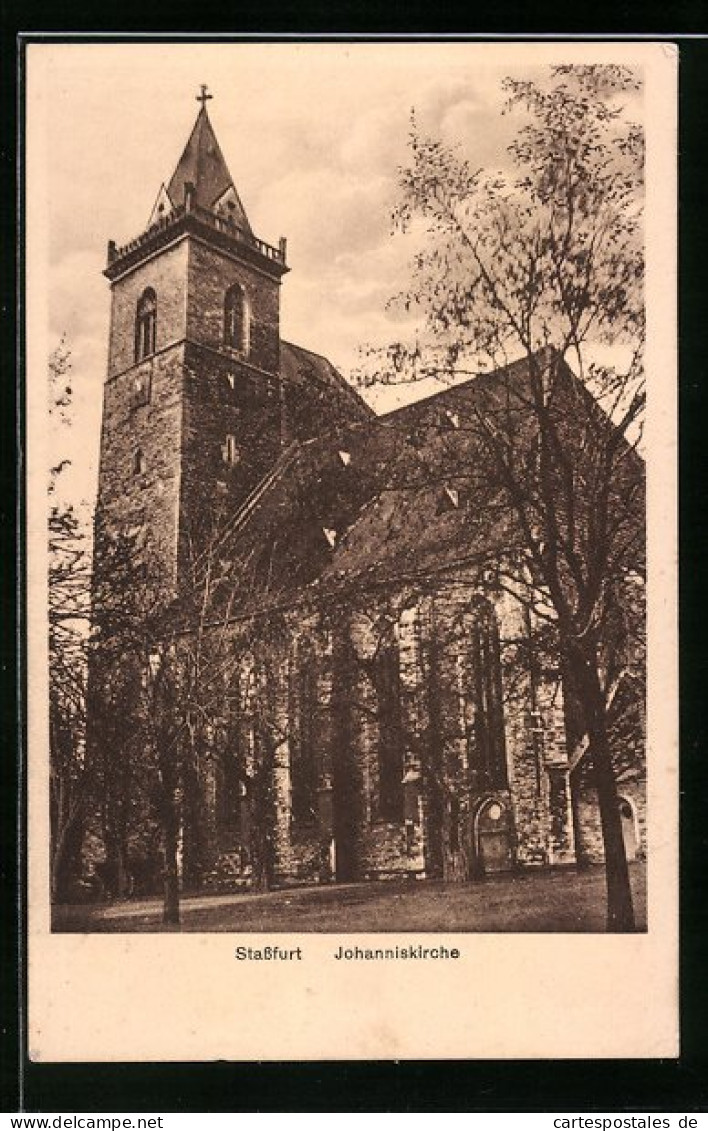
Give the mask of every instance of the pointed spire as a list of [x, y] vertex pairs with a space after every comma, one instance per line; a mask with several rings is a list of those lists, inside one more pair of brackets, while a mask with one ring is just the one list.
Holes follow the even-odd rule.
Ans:
[[185, 193], [188, 185], [193, 185], [192, 205], [219, 213], [239, 227], [252, 235], [251, 227], [216, 138], [206, 107], [207, 100], [212, 98], [203, 85], [197, 99], [201, 105], [194, 127], [180, 159], [167, 187], [167, 193], [173, 206], [177, 207], [185, 202]]

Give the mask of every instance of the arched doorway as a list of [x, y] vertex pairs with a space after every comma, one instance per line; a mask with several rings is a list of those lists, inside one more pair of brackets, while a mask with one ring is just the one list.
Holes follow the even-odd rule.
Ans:
[[474, 823], [475, 839], [475, 849], [479, 870], [484, 874], [504, 872], [512, 870], [514, 863], [512, 821], [510, 807], [504, 802], [494, 798], [489, 798], [482, 803], [477, 812]]
[[638, 847], [637, 824], [634, 809], [632, 803], [626, 797], [620, 796], [618, 800], [626, 858], [628, 862], [634, 861], [637, 857]]

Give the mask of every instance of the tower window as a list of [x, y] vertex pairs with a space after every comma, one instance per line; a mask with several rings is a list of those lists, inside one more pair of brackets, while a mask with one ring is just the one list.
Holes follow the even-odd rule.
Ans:
[[234, 284], [226, 293], [224, 305], [224, 343], [244, 354], [248, 354], [250, 347], [250, 314], [248, 300], [243, 288], [238, 284]]
[[151, 288], [147, 288], [140, 297], [137, 306], [135, 334], [135, 362], [139, 361], [149, 356], [155, 352], [156, 344], [156, 319], [157, 303], [155, 291]]
[[146, 462], [144, 454], [141, 449], [137, 449], [133, 456], [133, 462], [132, 469], [134, 475], [143, 475], [146, 471]]

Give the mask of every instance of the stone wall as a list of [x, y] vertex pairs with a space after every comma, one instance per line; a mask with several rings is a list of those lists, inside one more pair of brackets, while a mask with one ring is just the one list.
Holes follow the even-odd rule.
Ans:
[[[641, 780], [621, 780], [616, 783], [621, 807], [623, 801], [628, 803], [631, 816], [624, 818], [630, 827], [625, 838], [628, 859], [646, 859], [647, 850], [646, 807], [646, 792], [645, 783]], [[604, 861], [604, 853], [599, 811], [594, 790], [588, 782], [580, 788], [577, 805], [580, 840], [584, 857], [587, 863], [600, 863]], [[633, 854], [630, 847], [632, 841], [635, 849]]]
[[[186, 321], [188, 337], [194, 342], [216, 349], [228, 349], [224, 344], [224, 301], [227, 290], [234, 284], [239, 284], [247, 297], [250, 314], [250, 350], [245, 360], [270, 373], [277, 373], [279, 368], [279, 311], [280, 289], [279, 281], [251, 264], [247, 264], [225, 251], [210, 246], [201, 240], [194, 238], [190, 240], [189, 253]], [[231, 350], [236, 360], [240, 355], [239, 350]]]
[[146, 288], [151, 286], [157, 297], [156, 334], [156, 352], [184, 340], [187, 330], [188, 243], [185, 237], [151, 257], [113, 283], [109, 343], [108, 374], [109, 379], [135, 364], [135, 326], [138, 301]]
[[[104, 387], [104, 399], [97, 515], [115, 534], [135, 533], [141, 527], [149, 538], [152, 561], [168, 583], [174, 581], [177, 548], [181, 466], [183, 391], [183, 346], [176, 346], [154, 355], [109, 380]], [[139, 451], [142, 455], [142, 471], [136, 468]]]
[[[497, 595], [495, 607], [501, 630], [506, 764], [505, 779], [487, 782], [470, 777], [467, 745], [460, 729], [465, 723], [463, 664], [470, 605], [478, 590], [472, 577], [468, 583], [440, 584], [434, 593], [417, 591], [410, 586], [382, 595], [362, 595], [339, 624], [348, 641], [348, 671], [338, 668], [331, 629], [323, 628], [315, 611], [306, 615], [290, 614], [277, 677], [280, 744], [277, 769], [277, 875], [280, 880], [322, 882], [337, 876], [337, 855], [345, 852], [351, 871], [345, 878], [434, 875], [463, 879], [480, 873], [477, 826], [480, 812], [495, 804], [509, 814], [509, 862], [522, 866], [574, 863], [574, 838], [561, 693], [557, 681], [535, 679], [518, 665], [518, 643], [527, 626], [520, 604], [508, 595]], [[291, 742], [297, 713], [283, 690], [296, 659], [298, 641], [305, 638], [316, 643], [318, 658], [319, 786], [320, 819], [307, 828], [294, 827], [292, 816]], [[382, 633], [394, 625], [400, 661], [401, 699], [405, 746], [403, 758], [404, 807], [399, 820], [383, 819], [378, 809], [379, 771], [376, 702], [368, 667]], [[358, 794], [345, 799], [352, 812], [345, 843], [337, 843], [337, 791], [343, 781]], [[342, 727], [342, 696], [346, 703], [347, 725]], [[437, 671], [437, 684], [430, 683], [433, 662]], [[435, 712], [442, 702], [444, 719]], [[339, 681], [340, 698], [333, 694]]]
[[184, 417], [182, 448], [182, 498], [181, 505], [183, 535], [189, 535], [210, 514], [216, 524], [223, 523], [229, 519], [275, 462], [280, 452], [280, 410], [277, 379], [256, 371], [245, 363], [189, 343], [186, 348], [185, 362]]

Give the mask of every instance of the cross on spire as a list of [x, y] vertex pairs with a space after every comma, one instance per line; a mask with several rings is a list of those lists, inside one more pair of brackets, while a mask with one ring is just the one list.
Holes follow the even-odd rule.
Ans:
[[201, 93], [196, 96], [196, 100], [201, 103], [202, 109], [206, 108], [206, 102], [212, 99], [213, 95], [208, 92], [208, 88], [206, 84], [201, 84]]

